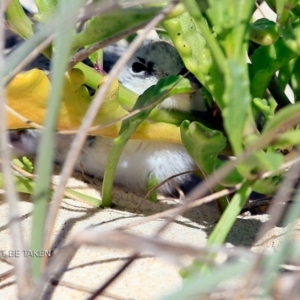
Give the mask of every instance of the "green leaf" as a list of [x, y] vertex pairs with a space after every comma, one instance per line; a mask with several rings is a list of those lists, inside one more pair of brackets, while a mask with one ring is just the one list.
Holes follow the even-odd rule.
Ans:
[[299, 57], [295, 60], [294, 64], [293, 71], [292, 69], [291, 80], [290, 82], [294, 95], [296, 103], [300, 101], [300, 59]]
[[290, 82], [292, 74], [294, 70], [295, 63], [297, 59], [292, 59], [289, 63], [281, 67], [278, 72], [278, 80], [280, 84], [284, 89], [289, 82]]
[[133, 110], [139, 109], [148, 106], [135, 115], [123, 121], [118, 137], [114, 139], [114, 142], [108, 157], [104, 175], [102, 193], [103, 200], [102, 204], [105, 208], [111, 206], [111, 196], [114, 178], [119, 159], [122, 152], [131, 136], [142, 122], [148, 117], [155, 106], [171, 95], [178, 93], [185, 93], [191, 91], [191, 84], [189, 80], [180, 76], [171, 75], [158, 81], [156, 85], [150, 87], [138, 98], [136, 103], [133, 108]]
[[274, 153], [270, 152], [271, 153], [260, 151], [254, 154], [255, 159], [257, 160], [256, 165], [257, 163], [257, 170], [260, 174], [261, 173], [269, 171], [277, 171], [280, 166], [284, 163], [284, 157], [282, 154], [278, 153]]
[[56, 10], [58, 2], [58, 0], [35, 0], [35, 2], [38, 8], [39, 13], [35, 14], [34, 17], [37, 21], [41, 22], [45, 22], [50, 20], [53, 16]]
[[[35, 187], [35, 182], [31, 179], [24, 177], [18, 176], [14, 176], [15, 182], [15, 187], [16, 189], [19, 193], [32, 194]], [[96, 207], [100, 207], [101, 205], [101, 200], [73, 190], [68, 188], [66, 188], [66, 192], [70, 194], [75, 196], [76, 198], [80, 198], [80, 199], [88, 204]], [[3, 175], [4, 174], [0, 173], [0, 188], [4, 189], [4, 180]], [[49, 189], [49, 194], [51, 194], [51, 192]]]
[[282, 132], [286, 130], [290, 127], [296, 125], [294, 124], [300, 123], [300, 103], [295, 103], [297, 104], [292, 104], [284, 108], [277, 112], [273, 118], [268, 121], [263, 130], [262, 134], [267, 135], [270, 133], [275, 132]]
[[[154, 174], [150, 174], [150, 175], [147, 181], [147, 191], [149, 191], [153, 188], [154, 188], [160, 183], [157, 179]], [[152, 202], [157, 202], [157, 192], [155, 189], [149, 196], [149, 200], [154, 201]]]
[[256, 180], [253, 185], [253, 191], [266, 195], [270, 195], [274, 194], [277, 190], [279, 186], [282, 182], [282, 176], [272, 176], [272, 177]]
[[284, 41], [289, 48], [298, 55], [300, 55], [300, 23], [299, 21], [297, 22], [292, 23], [294, 24], [289, 23], [287, 26], [283, 27], [280, 28], [280, 33]]
[[5, 11], [6, 21], [10, 29], [20, 35], [22, 38], [27, 39], [33, 35], [33, 24], [24, 11], [19, 1], [20, 0], [11, 0], [8, 5]]
[[248, 42], [249, 23], [254, 5], [255, 4], [253, 0], [225, 0], [221, 1], [217, 0], [209, 0], [210, 7], [207, 11], [208, 17], [216, 33], [216, 37], [222, 47], [224, 52], [228, 58], [234, 58], [240, 62], [245, 62], [245, 57], [244, 52], [247, 48]]
[[[216, 246], [220, 245], [224, 243], [226, 238], [234, 224], [236, 218], [240, 213], [242, 209], [247, 202], [252, 191], [251, 185], [252, 187], [253, 182], [245, 181], [241, 187], [235, 194], [231, 200], [229, 204], [223, 213], [217, 224], [209, 236], [207, 243], [207, 246]], [[195, 274], [196, 270], [201, 273], [208, 269], [208, 266], [204, 264], [197, 260], [195, 260], [189, 268], [184, 268], [181, 273], [186, 277], [190, 277], [191, 275]], [[216, 255], [212, 254], [208, 258], [213, 259]]]
[[[77, 18], [80, 8], [84, 0], [69, 0], [59, 2], [56, 18], [63, 19], [68, 15], [68, 22], [62, 27], [56, 29], [56, 37], [54, 43], [56, 49], [52, 59], [52, 68], [51, 72], [52, 88], [49, 97], [48, 103], [49, 103], [42, 136], [38, 151], [39, 155], [37, 156], [36, 169], [37, 178], [33, 198], [34, 205], [33, 214], [33, 225], [32, 225], [30, 249], [35, 250], [43, 249], [45, 236], [45, 225], [48, 209], [49, 186], [53, 169], [54, 149], [54, 133], [57, 121], [61, 98], [64, 85], [65, 72], [68, 64], [68, 58], [70, 54], [72, 38], [72, 34], [76, 25]], [[36, 278], [40, 276], [42, 269], [42, 257], [31, 257], [32, 276]]]
[[[234, 170], [219, 182], [220, 185], [228, 187], [233, 186], [240, 183], [244, 180], [244, 178], [239, 172], [236, 168]], [[216, 162], [215, 171], [216, 171], [220, 168], [225, 164], [226, 164], [226, 161], [222, 160], [217, 160]]]
[[106, 40], [111, 39], [115, 36], [133, 29], [138, 27], [140, 25], [147, 22], [159, 12], [162, 9], [158, 7], [152, 7], [148, 8], [133, 8], [119, 9], [112, 11], [106, 12], [105, 14], [94, 17], [89, 20], [86, 24], [85, 29], [76, 35], [73, 42], [73, 48], [77, 49], [84, 46], [89, 45]]
[[19, 167], [27, 172], [32, 173], [34, 169], [33, 164], [27, 157], [23, 156], [22, 158], [18, 159], [17, 158], [13, 159], [13, 163]]
[[214, 173], [216, 163], [218, 159], [218, 155], [226, 146], [226, 139], [224, 135], [219, 131], [210, 129], [198, 122], [191, 122], [187, 121], [182, 122], [180, 127], [181, 131], [181, 137], [184, 145], [188, 152], [202, 172], [203, 172], [207, 175]]
[[276, 42], [279, 37], [278, 29], [275, 22], [269, 20], [264, 18], [257, 20], [254, 23], [250, 24], [250, 39], [256, 43], [262, 45], [267, 46], [272, 44]]
[[192, 18], [188, 12], [184, 12], [184, 13], [174, 18], [166, 20], [163, 24], [172, 40], [175, 46], [182, 58], [188, 70], [194, 74], [198, 79], [198, 80], [206, 85], [207, 77], [210, 71], [212, 62], [210, 54], [206, 46], [206, 42], [202, 35], [197, 29], [195, 24]]
[[220, 48], [215, 42], [215, 40], [210, 32], [206, 22], [202, 17], [197, 4], [195, 1], [185, 1], [189, 10], [176, 17], [166, 20], [163, 24], [184, 62], [185, 65], [189, 71], [193, 73], [202, 84], [216, 97], [217, 101], [221, 99], [223, 88], [223, 80], [217, 65], [212, 58], [211, 52], [208, 47], [209, 41], [211, 41], [215, 47], [213, 49], [217, 52], [218, 62], [222, 62], [222, 53], [220, 53]]
[[224, 120], [224, 125], [229, 139], [232, 147], [236, 155], [241, 153], [243, 149], [242, 142], [242, 137], [244, 132], [245, 124], [247, 120], [247, 116], [250, 108], [251, 100], [251, 96], [249, 90], [249, 81], [248, 76], [246, 72], [245, 67], [235, 60], [227, 59], [228, 73], [225, 77], [225, 82], [226, 86], [224, 95], [223, 99], [226, 106], [225, 107], [222, 112]]
[[300, 145], [300, 130], [291, 130], [293, 131], [289, 131], [282, 133], [276, 137], [276, 139], [272, 144], [272, 146], [280, 148], [287, 148], [292, 146], [296, 146]]
[[90, 61], [93, 63], [94, 68], [98, 71], [102, 71], [103, 69], [103, 49], [100, 49], [96, 51], [89, 56]]
[[252, 96], [255, 97], [263, 98], [267, 89], [269, 83], [271, 79], [275, 72], [285, 65], [292, 59], [296, 57], [296, 54], [288, 48], [282, 39], [278, 39], [278, 40], [275, 44], [268, 46], [261, 46], [256, 50], [251, 58], [252, 63], [249, 67], [250, 76], [251, 84], [251, 88]]
[[285, 26], [289, 19], [291, 10], [293, 9], [296, 4], [297, 0], [276, 0], [276, 5], [277, 21], [279, 24]]
[[207, 245], [220, 245], [224, 242], [232, 227], [237, 217], [240, 213], [242, 209], [247, 202], [252, 191], [251, 185], [254, 183], [247, 180], [235, 194], [217, 224], [214, 228], [207, 241]]
[[271, 171], [277, 171], [278, 168], [283, 164], [284, 160], [283, 154], [279, 153], [265, 152], [261, 150], [254, 153], [245, 163], [241, 164], [237, 167], [238, 172], [241, 174], [246, 178], [250, 180], [256, 180], [260, 178], [261, 174], [265, 174], [263, 173]]
[[254, 98], [253, 101], [254, 106], [256, 107], [258, 112], [263, 114], [266, 120], [267, 121], [273, 117], [275, 113], [276, 106], [277, 106], [276, 104], [274, 105], [265, 99], [258, 98]]

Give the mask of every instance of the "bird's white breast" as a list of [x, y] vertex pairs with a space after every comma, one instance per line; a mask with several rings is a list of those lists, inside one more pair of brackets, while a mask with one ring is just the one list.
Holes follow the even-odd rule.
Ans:
[[[120, 158], [115, 175], [115, 182], [124, 186], [133, 191], [146, 191], [148, 176], [154, 176], [160, 182], [176, 174], [193, 170], [194, 164], [191, 158], [187, 153], [183, 145], [176, 144], [157, 141], [139, 140], [129, 140]], [[82, 151], [76, 166], [77, 170], [83, 170], [88, 174], [101, 178], [103, 177], [108, 155], [113, 142], [111, 138], [95, 137], [92, 141], [86, 143]], [[58, 135], [56, 160], [61, 163], [65, 160], [66, 152], [66, 144], [70, 144], [72, 137]], [[162, 194], [170, 194], [174, 189], [175, 185], [180, 185], [187, 179], [187, 175], [178, 177], [163, 185], [159, 190]]]

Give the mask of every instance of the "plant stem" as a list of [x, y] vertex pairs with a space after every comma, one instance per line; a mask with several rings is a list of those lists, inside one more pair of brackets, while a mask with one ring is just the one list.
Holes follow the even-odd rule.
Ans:
[[10, 29], [22, 37], [22, 38], [27, 39], [33, 35], [33, 24], [29, 18], [28, 18], [23, 9], [19, 1], [20, 0], [11, 0], [10, 3], [6, 9], [5, 15], [6, 14], [7, 23]]
[[284, 92], [280, 84], [277, 76], [275, 75], [273, 75], [268, 86], [268, 88], [270, 92], [280, 107], [284, 107], [291, 104], [290, 100], [288, 98]]

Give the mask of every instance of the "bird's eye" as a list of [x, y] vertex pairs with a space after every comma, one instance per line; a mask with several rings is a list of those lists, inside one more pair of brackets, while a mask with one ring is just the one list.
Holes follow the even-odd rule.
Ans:
[[132, 71], [135, 73], [139, 73], [147, 70], [147, 66], [139, 62], [136, 62], [132, 64]]

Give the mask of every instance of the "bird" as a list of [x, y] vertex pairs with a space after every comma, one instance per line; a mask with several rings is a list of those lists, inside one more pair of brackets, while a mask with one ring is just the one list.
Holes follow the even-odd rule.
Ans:
[[[149, 178], [155, 178], [156, 182], [160, 183], [175, 175], [195, 170], [196, 166], [193, 160], [183, 145], [164, 141], [138, 140], [129, 139], [120, 157], [113, 182], [122, 186], [132, 192], [143, 193], [147, 192], [147, 185]], [[184, 73], [186, 69], [182, 60], [175, 47], [168, 42], [160, 40], [145, 42], [134, 54], [120, 73], [118, 77], [119, 82], [127, 88], [139, 95], [151, 86], [156, 84], [159, 79]], [[76, 164], [75, 169], [98, 178], [103, 178], [107, 159], [114, 139], [100, 136], [88, 136]], [[36, 155], [41, 134], [41, 130], [27, 129], [20, 132], [16, 135], [12, 135], [11, 142], [15, 156]], [[161, 109], [187, 112], [192, 109], [192, 102], [190, 93], [170, 96], [159, 105]], [[179, 187], [188, 186], [193, 180], [189, 173], [172, 178], [157, 188], [159, 195], [167, 196], [174, 195]], [[64, 135], [57, 133], [55, 139], [55, 162], [62, 165], [65, 160], [74, 135]]]

